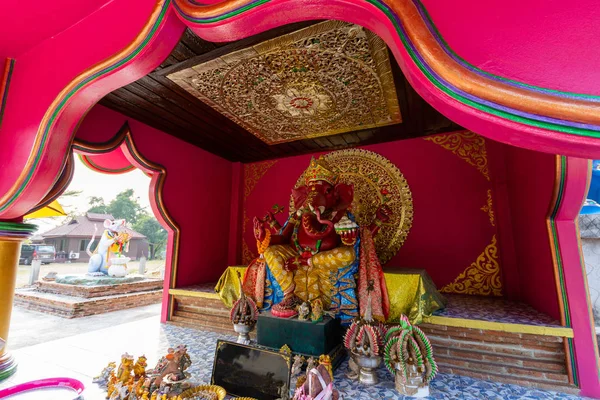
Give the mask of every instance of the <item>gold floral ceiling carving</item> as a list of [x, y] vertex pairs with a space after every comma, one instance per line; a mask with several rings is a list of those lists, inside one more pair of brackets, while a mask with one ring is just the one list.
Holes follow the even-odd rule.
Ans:
[[273, 144], [323, 136], [393, 124], [402, 122], [386, 45], [380, 37], [359, 26], [338, 21], [327, 21], [259, 44], [168, 75], [169, 79], [199, 99], [235, 122], [268, 144]]

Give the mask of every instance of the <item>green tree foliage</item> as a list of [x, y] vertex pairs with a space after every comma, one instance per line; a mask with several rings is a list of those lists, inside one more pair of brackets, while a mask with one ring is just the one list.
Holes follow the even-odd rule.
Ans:
[[106, 208], [108, 214], [112, 215], [117, 219], [126, 219], [128, 223], [134, 225], [140, 217], [147, 214], [138, 202], [138, 198], [134, 197], [134, 193], [133, 189], [127, 189], [117, 195], [116, 198], [111, 201]]
[[140, 217], [133, 226], [134, 230], [145, 235], [149, 241], [151, 254], [149, 254], [150, 259], [155, 259], [157, 254], [163, 249], [165, 248], [167, 240], [167, 233], [161, 226], [155, 218], [147, 214]]
[[103, 198], [101, 197], [91, 196], [93, 197], [90, 197], [88, 202], [89, 202], [90, 207], [87, 211], [87, 212], [94, 213], [104, 214], [108, 213], [107, 207], [105, 203]]
[[103, 198], [92, 196], [89, 200], [90, 207], [86, 212], [110, 214], [116, 219], [125, 219], [132, 229], [146, 236], [150, 245], [151, 254], [148, 255], [152, 260], [165, 248], [167, 239], [167, 232], [163, 229], [155, 218], [151, 215], [140, 205], [137, 197], [134, 197], [133, 189], [128, 189], [118, 194], [107, 206]]

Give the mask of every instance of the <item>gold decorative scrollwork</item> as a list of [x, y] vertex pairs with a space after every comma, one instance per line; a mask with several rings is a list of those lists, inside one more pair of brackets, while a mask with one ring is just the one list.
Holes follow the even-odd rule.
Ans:
[[495, 216], [493, 208], [492, 193], [491, 189], [488, 189], [487, 194], [487, 204], [480, 208], [483, 212], [487, 213], [490, 221], [490, 223], [493, 227], [497, 226], [495, 224]]
[[[382, 264], [390, 260], [398, 251], [406, 239], [412, 225], [413, 217], [413, 210], [412, 195], [406, 180], [398, 168], [387, 159], [377, 153], [360, 149], [349, 149], [329, 153], [323, 156], [330, 166], [335, 166], [340, 182], [354, 185], [354, 200], [352, 204], [352, 212], [361, 226], [368, 226], [373, 222], [377, 209], [382, 205], [386, 205], [391, 209], [392, 213], [388, 222], [384, 224], [375, 239], [375, 243], [378, 256]], [[296, 184], [296, 188], [304, 183], [304, 172], [299, 178]], [[293, 202], [290, 198], [290, 214], [294, 212]]]
[[445, 149], [450, 151], [465, 161], [479, 170], [488, 181], [490, 181], [485, 138], [481, 136], [469, 131], [460, 132], [430, 136], [424, 138], [424, 140], [430, 141], [441, 146]]
[[253, 163], [244, 165], [244, 202], [251, 193], [258, 182], [264, 175], [273, 165], [277, 163], [277, 160], [269, 160], [261, 162]]
[[439, 292], [446, 293], [452, 293], [474, 295], [485, 295], [502, 296], [502, 280], [501, 282], [499, 259], [496, 235], [494, 235], [491, 242], [484, 250], [475, 261], [452, 282], [443, 287]]
[[242, 263], [245, 265], [249, 265], [256, 257], [257, 259], [257, 255], [252, 252], [246, 242], [244, 238], [242, 241]]

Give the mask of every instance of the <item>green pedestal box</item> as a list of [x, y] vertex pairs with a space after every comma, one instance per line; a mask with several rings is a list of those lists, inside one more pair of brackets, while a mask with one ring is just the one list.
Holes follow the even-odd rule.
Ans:
[[300, 353], [308, 355], [317, 356], [331, 353], [342, 341], [342, 332], [339, 321], [326, 316], [321, 322], [315, 323], [311, 321], [301, 321], [296, 318], [288, 319], [279, 318], [272, 316], [270, 312], [266, 312], [259, 315], [257, 325], [257, 343], [262, 346], [278, 349], [287, 344], [294, 353]]

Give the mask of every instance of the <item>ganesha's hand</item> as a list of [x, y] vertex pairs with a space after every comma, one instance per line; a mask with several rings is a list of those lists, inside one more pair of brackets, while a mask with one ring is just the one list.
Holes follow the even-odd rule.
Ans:
[[294, 257], [287, 260], [286, 261], [283, 268], [287, 271], [290, 272], [296, 271], [297, 269], [306, 264], [306, 260], [301, 258], [302, 257]]
[[259, 241], [263, 241], [266, 235], [265, 226], [264, 228], [264, 223], [256, 217], [255, 216], [253, 221], [254, 227], [254, 233], [255, 239]]
[[275, 218], [271, 212], [267, 212], [264, 217], [263, 220], [263, 222], [269, 223], [276, 219]]
[[265, 224], [265, 226], [268, 225], [272, 232], [277, 231], [282, 227], [274, 216], [274, 214], [270, 212], [268, 212], [265, 216], [263, 220]]

